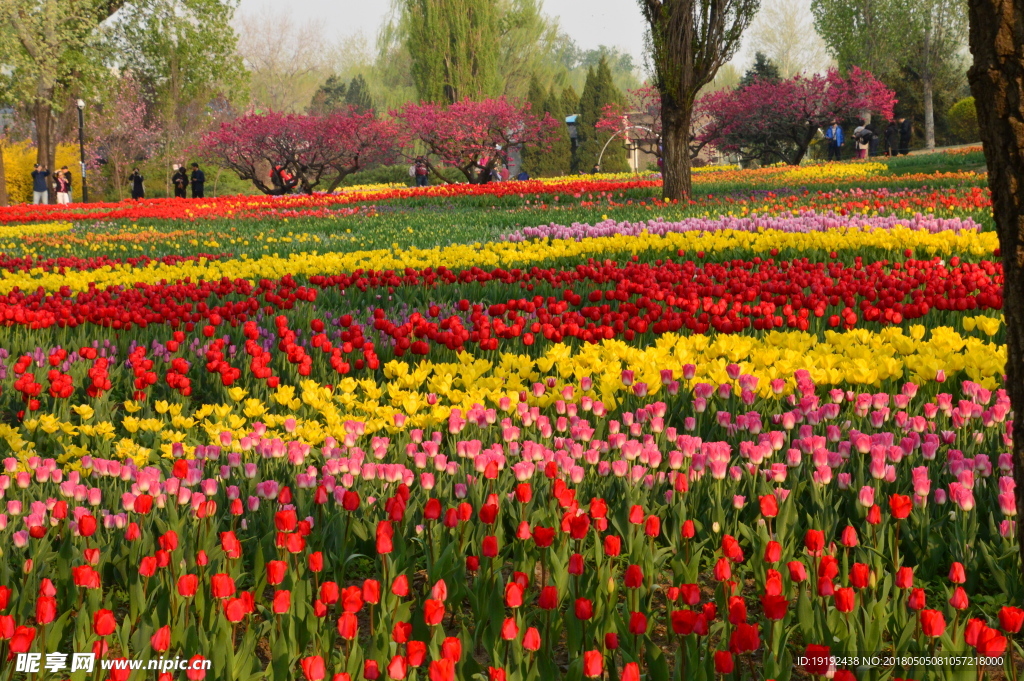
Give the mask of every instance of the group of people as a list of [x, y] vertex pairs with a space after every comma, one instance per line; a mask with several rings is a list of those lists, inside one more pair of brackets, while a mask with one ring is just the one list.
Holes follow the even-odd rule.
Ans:
[[[900, 115], [895, 121], [890, 121], [881, 137], [876, 132], [874, 126], [860, 119], [852, 135], [856, 153], [855, 158], [864, 159], [871, 155], [877, 155], [878, 144], [882, 144], [882, 154], [890, 157], [909, 154], [909, 150], [913, 131], [912, 121]], [[844, 131], [838, 121], [834, 120], [824, 133], [827, 149], [827, 161], [841, 160], [844, 145], [846, 141]]]
[[[409, 174], [414, 180], [415, 186], [420, 187], [428, 186], [430, 170], [430, 166], [424, 156], [418, 156], [409, 168]], [[491, 182], [508, 181], [511, 177], [510, 170], [506, 164], [500, 163], [493, 167], [485, 166], [480, 175], [480, 183], [484, 184]], [[524, 168], [514, 178], [519, 181], [529, 180], [529, 174]]]
[[[193, 198], [204, 198], [205, 175], [197, 163], [193, 163], [190, 176], [185, 165], [177, 165], [172, 180], [175, 198], [186, 198], [188, 189], [190, 185]], [[49, 192], [48, 179], [51, 172], [45, 167], [36, 163], [31, 174], [33, 185], [33, 204], [49, 204]], [[63, 166], [52, 175], [57, 204], [70, 204], [72, 193], [72, 176], [67, 166]], [[144, 177], [136, 166], [128, 177], [127, 183], [131, 186], [131, 198], [135, 200], [145, 198]]]
[[[67, 166], [63, 166], [52, 174], [57, 204], [70, 204], [72, 193], [72, 175]], [[36, 164], [31, 174], [33, 185], [33, 204], [49, 204], [49, 188], [46, 180], [50, 175], [50, 171], [44, 166]]]
[[190, 185], [192, 192], [192, 198], [204, 198], [205, 174], [196, 163], [192, 163], [191, 177], [188, 173], [184, 164], [178, 165], [172, 178], [172, 183], [174, 187], [174, 196], [177, 198], [187, 198], [186, 190]]

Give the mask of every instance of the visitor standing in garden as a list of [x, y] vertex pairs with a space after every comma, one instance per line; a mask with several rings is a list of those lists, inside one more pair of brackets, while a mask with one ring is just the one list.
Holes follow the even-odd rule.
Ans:
[[413, 168], [413, 171], [416, 187], [424, 187], [428, 185], [429, 168], [424, 158], [422, 156], [416, 158]]
[[57, 204], [65, 205], [71, 203], [71, 176], [67, 166], [63, 166], [55, 175], [55, 183]]
[[141, 199], [145, 197], [144, 190], [144, 178], [137, 167], [129, 177], [128, 180], [131, 185], [131, 198], [135, 200]]
[[900, 116], [898, 120], [899, 124], [899, 154], [904, 155], [908, 155], [913, 131], [912, 122], [908, 119], [902, 116]]
[[47, 178], [49, 175], [49, 171], [39, 164], [36, 164], [31, 174], [33, 182], [33, 204], [48, 204], [48, 193]]
[[176, 166], [176, 170], [172, 178], [172, 182], [174, 187], [174, 196], [177, 198], [186, 198], [186, 194], [189, 180], [184, 164]]
[[894, 121], [890, 121], [884, 133], [885, 143], [885, 152], [886, 156], [893, 157], [898, 154], [899, 144], [899, 129], [898, 124]]
[[862, 119], [861, 119], [853, 134], [856, 146], [858, 159], [866, 159], [872, 135], [871, 131], [867, 128]]
[[845, 140], [842, 128], [837, 121], [833, 120], [830, 126], [826, 130], [824, 135], [828, 145], [828, 152], [827, 161], [839, 161], [841, 158], [841, 150]]
[[194, 198], [203, 198], [204, 194], [205, 174], [199, 167], [197, 163], [193, 163], [192, 166], [191, 180], [192, 196]]

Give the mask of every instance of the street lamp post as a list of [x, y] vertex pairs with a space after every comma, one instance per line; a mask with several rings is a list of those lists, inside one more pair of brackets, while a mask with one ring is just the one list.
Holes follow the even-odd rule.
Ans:
[[81, 169], [82, 191], [82, 202], [88, 202], [88, 195], [86, 179], [86, 161], [84, 143], [84, 115], [85, 101], [82, 99], [78, 99], [77, 102], [79, 126], [80, 157]]

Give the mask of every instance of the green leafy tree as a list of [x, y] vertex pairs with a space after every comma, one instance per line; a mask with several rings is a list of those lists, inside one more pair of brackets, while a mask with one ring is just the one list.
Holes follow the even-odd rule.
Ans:
[[325, 115], [339, 110], [347, 105], [346, 101], [348, 88], [344, 81], [336, 75], [330, 75], [314, 94], [308, 111], [312, 114]]
[[956, 102], [950, 109], [948, 115], [951, 130], [960, 142], [974, 142], [978, 140], [980, 135], [977, 114], [974, 97], [966, 97]]
[[493, 0], [403, 0], [401, 23], [406, 44], [412, 60], [412, 75], [420, 98], [426, 101], [452, 104], [465, 98], [480, 99], [498, 96], [503, 92], [499, 69], [499, 14]]
[[817, 32], [825, 40], [829, 53], [835, 58], [840, 70], [846, 73], [853, 65], [878, 75], [892, 71], [898, 60], [899, 42], [906, 39], [905, 22], [896, 13], [895, 0], [811, 0], [811, 10]]
[[55, 162], [57, 136], [55, 116], [65, 109], [74, 95], [86, 94], [91, 83], [100, 83], [103, 79], [102, 64], [98, 56], [99, 46], [97, 27], [121, 8], [125, 0], [82, 0], [74, 2], [63, 0], [0, 0], [0, 56], [5, 70], [10, 76], [11, 89], [7, 94], [13, 102], [30, 110], [35, 128], [37, 152], [37, 163], [52, 168]]
[[362, 113], [374, 109], [373, 101], [370, 94], [368, 85], [362, 74], [357, 74], [350, 82], [344, 100], [346, 105], [355, 108], [357, 112]]
[[[235, 106], [243, 104], [247, 98], [248, 74], [237, 51], [237, 37], [232, 23], [236, 7], [236, 0], [136, 0], [125, 5], [104, 32], [109, 49], [108, 66], [130, 70], [150, 102], [148, 117], [155, 117], [162, 132], [161, 153], [157, 155], [166, 193], [171, 194], [172, 165], [187, 161], [183, 157], [195, 144], [201, 135], [224, 118], [232, 116]], [[153, 178], [160, 175], [150, 171]]]
[[661, 96], [662, 145], [663, 149], [663, 194], [665, 198], [680, 200], [688, 197], [691, 190], [691, 155], [690, 142], [695, 100], [703, 88], [713, 81], [720, 68], [729, 61], [738, 49], [741, 37], [758, 10], [760, 0], [639, 0], [641, 11], [648, 25], [650, 61], [653, 68], [654, 84]]
[[739, 86], [744, 87], [756, 81], [765, 81], [773, 83], [777, 83], [781, 81], [781, 76], [778, 68], [776, 64], [762, 52], [758, 51], [755, 55], [755, 60], [753, 65], [744, 74], [740, 81]]
[[629, 170], [625, 146], [620, 139], [608, 141], [614, 133], [596, 128], [597, 123], [602, 119], [605, 107], [609, 105], [620, 105], [624, 103], [624, 98], [621, 92], [616, 88], [606, 60], [602, 58], [598, 63], [597, 67], [590, 70], [579, 102], [578, 141], [575, 153], [574, 168], [578, 171], [590, 172], [599, 163], [601, 172], [624, 172]]

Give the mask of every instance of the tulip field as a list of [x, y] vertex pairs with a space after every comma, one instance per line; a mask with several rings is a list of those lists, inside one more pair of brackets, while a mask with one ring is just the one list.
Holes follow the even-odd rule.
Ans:
[[[698, 168], [690, 202], [665, 203], [657, 176], [610, 175], [422, 188], [365, 185], [330, 194], [0, 208], [0, 679], [553, 681], [812, 680], [1017, 681], [1024, 678], [1024, 581], [1019, 571], [1009, 400], [1003, 388], [1002, 270], [984, 175], [968, 171], [892, 176], [871, 162], [757, 169]], [[210, 662], [170, 671], [102, 667], [103, 660]], [[92, 653], [95, 670], [73, 669], [59, 657]], [[16, 665], [37, 653], [38, 668]]]

